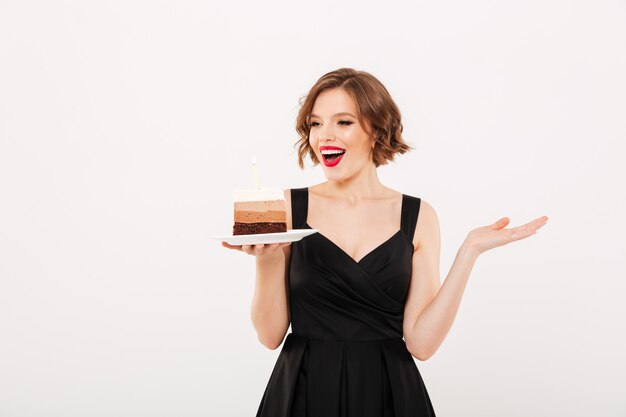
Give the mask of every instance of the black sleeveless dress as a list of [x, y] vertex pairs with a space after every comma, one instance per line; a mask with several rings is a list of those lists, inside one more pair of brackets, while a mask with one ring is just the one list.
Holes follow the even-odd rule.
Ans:
[[[292, 333], [287, 335], [257, 412], [257, 417], [433, 417], [435, 413], [425, 386], [417, 367], [403, 340], [403, 315], [411, 276], [413, 248], [412, 241], [421, 202], [419, 198], [402, 195], [401, 229], [357, 262], [322, 234], [316, 233], [292, 244], [289, 274], [289, 297]], [[291, 189], [293, 230], [307, 228], [308, 188]]]

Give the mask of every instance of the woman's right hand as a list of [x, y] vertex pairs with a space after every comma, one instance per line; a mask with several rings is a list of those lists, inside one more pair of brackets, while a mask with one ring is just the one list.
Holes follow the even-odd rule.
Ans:
[[238, 250], [257, 257], [262, 258], [269, 258], [280, 253], [279, 250], [286, 246], [290, 245], [291, 242], [276, 243], [270, 244], [244, 245], [231, 245], [225, 242], [222, 242], [222, 246], [231, 249]]

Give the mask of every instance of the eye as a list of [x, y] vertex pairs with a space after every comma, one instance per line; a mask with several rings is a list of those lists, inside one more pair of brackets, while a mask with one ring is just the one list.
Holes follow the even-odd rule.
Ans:
[[318, 122], [311, 122], [307, 125], [311, 128], [312, 127], [316, 127], [320, 125], [320, 123]]
[[339, 124], [341, 124], [345, 126], [348, 126], [354, 123], [352, 121], [348, 121], [342, 120], [344, 121], [340, 121]]

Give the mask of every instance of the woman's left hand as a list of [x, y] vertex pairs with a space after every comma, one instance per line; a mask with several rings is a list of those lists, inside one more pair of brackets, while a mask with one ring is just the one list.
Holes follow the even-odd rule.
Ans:
[[493, 224], [475, 229], [470, 231], [464, 243], [468, 245], [477, 255], [481, 254], [490, 249], [507, 244], [514, 241], [526, 238], [536, 233], [538, 229], [547, 224], [548, 216], [543, 216], [526, 224], [510, 229], [503, 229], [508, 225], [510, 221], [509, 217], [504, 217]]

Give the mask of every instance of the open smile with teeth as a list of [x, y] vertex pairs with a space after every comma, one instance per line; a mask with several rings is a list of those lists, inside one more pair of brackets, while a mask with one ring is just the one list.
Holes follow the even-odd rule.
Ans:
[[329, 162], [333, 162], [334, 161], [341, 156], [347, 152], [344, 150], [322, 150], [321, 153], [325, 161]]

